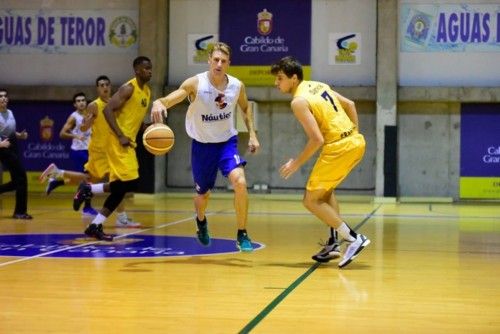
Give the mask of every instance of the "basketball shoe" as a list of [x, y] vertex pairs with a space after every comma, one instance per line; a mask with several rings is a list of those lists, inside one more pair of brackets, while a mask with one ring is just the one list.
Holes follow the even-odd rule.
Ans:
[[208, 224], [206, 218], [202, 221], [199, 221], [197, 217], [196, 219], [197, 227], [197, 237], [199, 242], [204, 246], [209, 246], [210, 244], [210, 236], [208, 230]]
[[87, 236], [95, 238], [98, 240], [108, 241], [112, 241], [114, 236], [104, 233], [102, 224], [96, 225], [98, 224], [89, 224], [84, 232]]
[[92, 207], [90, 206], [84, 206], [84, 208], [82, 210], [82, 215], [85, 216], [97, 216], [99, 212]]
[[236, 244], [239, 250], [243, 252], [250, 252], [254, 249], [250, 239], [248, 236], [249, 235], [245, 232], [237, 236], [237, 240]]
[[339, 245], [331, 236], [326, 244], [319, 244], [323, 246], [323, 247], [319, 252], [312, 256], [312, 259], [318, 262], [324, 263], [328, 262], [333, 259], [340, 258], [341, 254]]
[[116, 219], [115, 225], [116, 227], [125, 228], [139, 228], [141, 227], [141, 223], [133, 221], [131, 218], [128, 217], [124, 218], [120, 217]]
[[81, 204], [86, 200], [91, 198], [92, 194], [90, 185], [85, 182], [81, 182], [75, 195], [73, 201], [73, 208], [75, 211], [79, 211]]
[[54, 163], [51, 163], [42, 173], [39, 178], [39, 180], [42, 184], [44, 182], [49, 178], [54, 178], [52, 179], [62, 178], [63, 171], [58, 168]]
[[341, 261], [338, 264], [338, 268], [342, 268], [349, 264], [364, 248], [365, 247], [370, 244], [370, 240], [365, 236], [361, 234], [358, 233], [355, 241], [351, 242], [347, 247], [343, 257]]
[[64, 185], [64, 180], [53, 178], [55, 177], [49, 177], [46, 189], [45, 191], [47, 196], [50, 195], [51, 192], [58, 187]]

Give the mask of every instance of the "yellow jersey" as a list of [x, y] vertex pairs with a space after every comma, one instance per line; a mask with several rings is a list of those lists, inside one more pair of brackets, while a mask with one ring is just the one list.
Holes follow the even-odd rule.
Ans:
[[[122, 106], [120, 110], [115, 113], [117, 123], [124, 135], [135, 142], [136, 137], [148, 109], [151, 94], [150, 89], [146, 84], [142, 90], [138, 85], [135, 78], [125, 83], [134, 85], [134, 90], [131, 96]], [[136, 145], [124, 147], [121, 145], [117, 136], [113, 134], [108, 139], [107, 155], [110, 171], [109, 177], [110, 181], [120, 180], [125, 181], [133, 180], [139, 178], [138, 169], [139, 168], [134, 146]]]
[[307, 100], [311, 111], [317, 123], [324, 138], [325, 144], [332, 143], [348, 136], [354, 131], [355, 126], [346, 113], [330, 86], [321, 82], [313, 81], [302, 81], [297, 88], [294, 97], [302, 97]]
[[151, 94], [149, 86], [145, 84], [142, 89], [139, 86], [135, 77], [127, 82], [127, 84], [132, 84], [134, 88], [132, 96], [126, 101], [122, 107], [116, 114], [116, 119], [117, 123], [124, 135], [135, 141], [135, 139], [140, 128], [143, 120], [148, 110]]
[[109, 134], [110, 128], [106, 120], [103, 112], [107, 102], [103, 101], [99, 96], [97, 99], [93, 101], [97, 106], [97, 113], [95, 117], [94, 121], [92, 125], [92, 131], [89, 144], [89, 151], [100, 152], [105, 152], [107, 144], [107, 137]]

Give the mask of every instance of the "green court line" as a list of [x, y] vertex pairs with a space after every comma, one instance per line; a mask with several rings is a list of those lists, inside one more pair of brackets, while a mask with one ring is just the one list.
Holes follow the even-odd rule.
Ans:
[[317, 262], [296, 280], [267, 306], [238, 333], [243, 334], [248, 333], [259, 323], [292, 291], [313, 272], [319, 267], [320, 263]]
[[[303, 274], [298, 278], [269, 304], [240, 331], [239, 330], [239, 334], [245, 334], [250, 332], [254, 328], [284, 299], [301, 283], [321, 265], [321, 263], [317, 262]], [[362, 226], [370, 219], [381, 206], [381, 204], [376, 208], [359, 223], [354, 229], [355, 230], [359, 229]]]

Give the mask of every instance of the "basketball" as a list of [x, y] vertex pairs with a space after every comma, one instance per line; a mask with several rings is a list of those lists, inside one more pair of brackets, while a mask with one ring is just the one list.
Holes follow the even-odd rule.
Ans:
[[167, 125], [160, 123], [155, 123], [146, 128], [143, 135], [143, 144], [147, 151], [154, 155], [162, 155], [168, 153], [172, 148], [174, 146], [175, 138], [173, 131]]

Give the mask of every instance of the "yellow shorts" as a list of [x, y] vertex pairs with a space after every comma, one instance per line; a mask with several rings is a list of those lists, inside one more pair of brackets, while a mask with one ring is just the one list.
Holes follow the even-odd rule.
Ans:
[[364, 154], [366, 144], [363, 135], [358, 133], [354, 133], [348, 137], [332, 143], [325, 144], [313, 168], [306, 186], [307, 191], [312, 191], [322, 189], [326, 190], [335, 189], [347, 176], [351, 171], [361, 160]]
[[107, 150], [107, 156], [110, 169], [109, 181], [121, 180], [122, 181], [129, 181], [139, 178], [138, 169], [139, 168], [135, 150], [132, 146], [123, 147], [115, 135], [111, 135], [109, 138]]
[[107, 155], [105, 151], [99, 151], [89, 150], [89, 158], [88, 162], [84, 165], [85, 170], [94, 178], [102, 180], [109, 174], [109, 165]]

